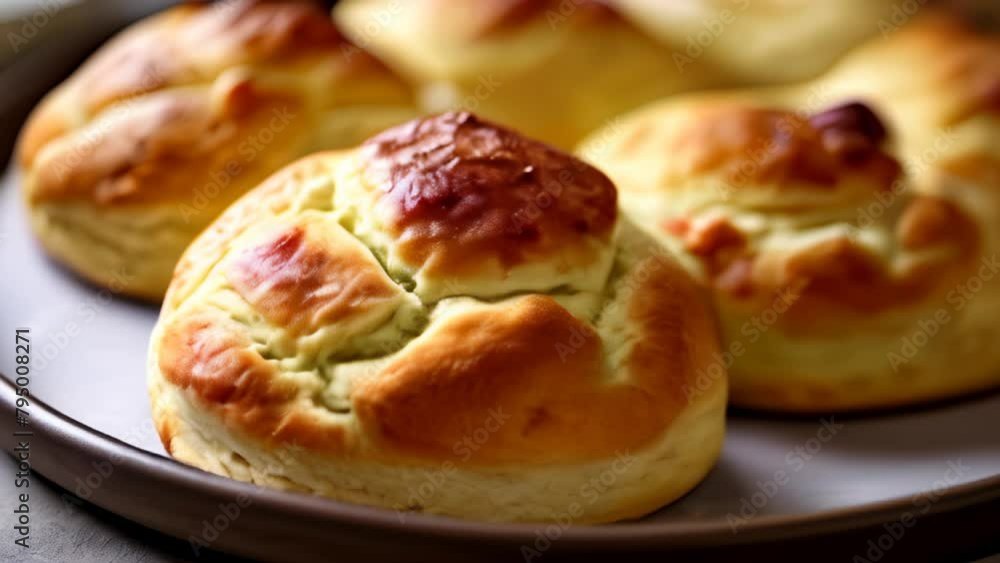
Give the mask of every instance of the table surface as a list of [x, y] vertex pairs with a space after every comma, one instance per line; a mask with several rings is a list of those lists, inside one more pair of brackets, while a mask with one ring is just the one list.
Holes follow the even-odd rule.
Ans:
[[42, 9], [47, 5], [61, 7], [79, 2], [79, 0], [48, 0], [46, 3], [42, 0], [3, 0], [0, 4], [0, 18], [7, 19], [18, 19], [27, 15], [30, 16], [35, 10]]
[[83, 563], [110, 563], [211, 562], [238, 562], [246, 560], [203, 551], [197, 556], [187, 543], [152, 531], [89, 504], [77, 505], [63, 500], [64, 491], [38, 475], [33, 475], [30, 482], [30, 512], [31, 516], [29, 548], [25, 549], [14, 544], [10, 516], [15, 508], [17, 494], [25, 490], [15, 488], [12, 476], [16, 473], [16, 464], [10, 456], [0, 455], [0, 506], [3, 531], [0, 535], [0, 561], [8, 562]]

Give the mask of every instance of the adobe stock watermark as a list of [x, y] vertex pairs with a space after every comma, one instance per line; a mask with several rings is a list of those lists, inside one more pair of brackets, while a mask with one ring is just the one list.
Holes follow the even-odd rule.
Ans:
[[623, 117], [617, 116], [608, 120], [596, 130], [600, 132], [594, 137], [590, 138], [583, 150], [578, 153], [579, 158], [585, 161], [592, 162], [596, 160], [601, 156], [605, 155], [614, 143], [622, 137], [625, 131], [623, 125]]
[[613, 140], [622, 134], [621, 118], [615, 118], [608, 121], [606, 126], [602, 127], [600, 135], [581, 153], [580, 158], [573, 158], [570, 165], [560, 170], [554, 179], [545, 181], [539, 191], [532, 196], [530, 203], [526, 208], [520, 209], [511, 216], [514, 231], [519, 235], [523, 233], [527, 227], [531, 226], [549, 209], [553, 206], [566, 190], [574, 186], [580, 174], [590, 171], [591, 167], [585, 160], [592, 160], [597, 155], [607, 150]]
[[[682, 389], [689, 403], [709, 390], [714, 383], [722, 379], [738, 358], [742, 357], [747, 352], [747, 347], [741, 339], [733, 339], [725, 350], [713, 353], [713, 360], [709, 365], [697, 370], [694, 384], [685, 384]], [[801, 296], [801, 286], [796, 285], [778, 290], [775, 294], [769, 307], [742, 324], [740, 328], [740, 334], [747, 338], [748, 344], [754, 344], [778, 321], [779, 317], [790, 309], [798, 300]]]
[[38, 36], [39, 32], [49, 24], [57, 13], [69, 4], [71, 0], [36, 0], [38, 9], [29, 15], [24, 16], [18, 20], [21, 24], [17, 31], [8, 32], [7, 39], [14, 54], [19, 54], [20, 50]]
[[[254, 500], [246, 493], [239, 493], [233, 501], [226, 503], [219, 503], [217, 512], [214, 516], [202, 520], [202, 529], [200, 534], [196, 536], [192, 534], [188, 536], [188, 542], [196, 558], [200, 557], [202, 549], [206, 549], [223, 534]], [[260, 470], [268, 474], [280, 474], [283, 468], [293, 463], [297, 456], [305, 449], [294, 443], [286, 443], [275, 452], [276, 461], [271, 461]]]
[[495, 79], [493, 73], [477, 76], [477, 84], [474, 90], [463, 98], [449, 105], [449, 111], [461, 111], [474, 112], [478, 111], [481, 103], [489, 99], [503, 84], [503, 83]]
[[784, 149], [785, 143], [782, 139], [792, 138], [795, 132], [807, 124], [811, 116], [830, 102], [831, 96], [827, 85], [821, 84], [810, 87], [804, 103], [788, 114], [778, 119], [774, 127], [775, 131], [779, 135], [772, 135], [760, 140], [747, 149], [738, 164], [728, 177], [717, 182], [716, 190], [723, 201], [728, 201], [735, 190], [751, 182], [763, 167]]
[[625, 452], [615, 451], [615, 458], [609, 466], [580, 486], [577, 492], [578, 501], [573, 501], [561, 512], [553, 511], [550, 517], [551, 523], [535, 529], [535, 540], [530, 544], [523, 544], [520, 550], [525, 562], [529, 563], [542, 557], [562, 535], [586, 514], [588, 507], [593, 505], [638, 461], [627, 449]]
[[587, 161], [593, 161], [600, 155], [606, 153], [614, 141], [622, 136], [624, 130], [621, 117], [616, 117], [609, 120], [599, 128], [600, 133], [594, 138], [580, 154], [578, 158], [572, 158], [571, 165], [560, 170], [555, 179], [547, 181], [542, 185], [542, 189], [533, 195], [529, 206], [514, 213], [511, 217], [514, 229], [517, 234], [522, 234], [526, 227], [533, 225], [548, 209], [552, 207], [568, 188], [574, 186], [578, 176], [591, 168]]
[[[370, 48], [373, 41], [382, 34], [387, 26], [404, 11], [404, 3], [399, 0], [393, 0], [380, 6], [371, 13], [369, 18], [362, 24], [353, 24], [350, 35], [352, 41], [342, 43], [341, 51], [346, 61], [351, 61], [355, 56], [363, 54], [365, 50]], [[409, 7], [415, 3], [407, 3]]]
[[[111, 478], [115, 469], [124, 459], [118, 455], [113, 455], [107, 459], [94, 461], [90, 464], [93, 470], [82, 476], [75, 477], [72, 492], [65, 492], [60, 496], [65, 508], [72, 514], [85, 501], [89, 501], [96, 490]], [[122, 437], [127, 442], [134, 444], [139, 444], [149, 437], [157, 435], [152, 419], [145, 419], [141, 423], [130, 428]]]
[[701, 22], [702, 29], [697, 32], [686, 37], [686, 47], [683, 52], [673, 51], [672, 58], [677, 69], [680, 73], [684, 72], [686, 66], [692, 64], [699, 58], [704, 55], [723, 34], [728, 26], [734, 24], [738, 18], [738, 13], [748, 9], [751, 0], [729, 0], [732, 8], [724, 8], [715, 16]]
[[545, 16], [551, 30], [555, 31], [560, 26], [564, 24], [577, 12], [580, 7], [594, 4], [593, 0], [561, 0], [557, 6], [546, 10]]
[[84, 328], [92, 323], [112, 301], [114, 295], [121, 293], [131, 282], [135, 276], [124, 268], [122, 268], [112, 273], [112, 279], [107, 283], [107, 287], [98, 290], [92, 295], [77, 305], [73, 319], [66, 322], [60, 327], [46, 332], [45, 340], [40, 343], [39, 353], [32, 355], [32, 369], [38, 371], [44, 371], [50, 363], [64, 350], [68, 347], [71, 341], [81, 334]]
[[788, 451], [784, 457], [784, 467], [775, 471], [768, 480], [755, 482], [757, 490], [748, 497], [741, 497], [739, 513], [727, 512], [726, 519], [733, 534], [738, 534], [740, 527], [748, 524], [778, 493], [785, 486], [791, 482], [795, 474], [799, 473], [806, 465], [810, 461], [819, 454], [825, 445], [829, 442], [844, 428], [844, 424], [837, 424], [832, 417], [828, 419], [820, 419], [821, 426], [817, 430], [815, 435], [799, 445]]
[[919, 517], [928, 513], [933, 505], [940, 500], [947, 489], [957, 483], [970, 472], [970, 467], [963, 465], [960, 458], [955, 461], [948, 461], [946, 469], [941, 479], [935, 480], [928, 489], [913, 496], [911, 502], [914, 509], [903, 513], [899, 519], [882, 525], [885, 532], [876, 537], [868, 540], [863, 554], [852, 556], [852, 563], [875, 563], [881, 560], [885, 555], [902, 540], [908, 531], [916, 526]]
[[942, 129], [936, 134], [932, 143], [921, 151], [916, 157], [904, 159], [900, 162], [904, 173], [895, 179], [888, 190], [873, 192], [873, 199], [865, 206], [856, 207], [856, 219], [854, 225], [849, 226], [850, 238], [857, 239], [861, 229], [870, 227], [886, 214], [893, 205], [906, 193], [911, 189], [910, 179], [917, 177], [925, 172], [936, 162], [940, 160], [942, 155], [956, 143], [956, 137], [953, 129]]
[[131, 114], [135, 107], [137, 99], [164, 81], [165, 75], [159, 66], [152, 64], [144, 72], [137, 89], [138, 94], [131, 95], [114, 104], [100, 114], [80, 133], [84, 142], [81, 146], [75, 147], [64, 162], [60, 161], [54, 168], [57, 179], [64, 180], [68, 174], [93, 153], [97, 146], [104, 141], [113, 126]]
[[458, 463], [451, 460], [445, 460], [436, 471], [423, 471], [421, 484], [414, 486], [409, 486], [407, 490], [409, 494], [406, 506], [396, 503], [393, 507], [400, 523], [404, 524], [408, 515], [414, 511], [422, 509], [453, 476], [458, 472], [459, 464], [468, 462], [513, 415], [504, 412], [501, 406], [496, 406], [487, 411], [483, 424], [453, 444], [452, 452], [456, 456]]
[[887, 358], [894, 373], [898, 373], [902, 366], [906, 365], [918, 355], [919, 351], [928, 345], [953, 318], [952, 313], [962, 311], [968, 304], [1000, 271], [1000, 261], [995, 254], [990, 257], [982, 257], [977, 274], [959, 283], [946, 294], [946, 301], [951, 307], [950, 311], [947, 307], [938, 308], [930, 317], [919, 320], [915, 329], [909, 334], [901, 338], [899, 349], [888, 353]]
[[[511, 215], [514, 232], [519, 235], [523, 234], [527, 229], [535, 225], [536, 221], [544, 214], [546, 210], [552, 207], [562, 195], [566, 189], [574, 185], [578, 173], [584, 171], [588, 165], [576, 159], [573, 163], [573, 171], [568, 168], [560, 170], [556, 179], [545, 182], [541, 189], [532, 196], [530, 203], [526, 208], [519, 209]], [[532, 173], [533, 169], [529, 168], [528, 173]]]
[[893, 5], [888, 19], [882, 18], [877, 22], [877, 26], [883, 39], [888, 39], [889, 36], [897, 31], [914, 17], [917, 13], [929, 0], [904, 0]]
[[[619, 307], [626, 306], [634, 292], [648, 282], [652, 274], [670, 265], [674, 259], [668, 250], [662, 247], [650, 246], [647, 250], [649, 259], [641, 260], [638, 265], [632, 268], [621, 278], [615, 282], [616, 287], [615, 294], [620, 296], [614, 299], [607, 300], [597, 315], [599, 319], [614, 314]], [[600, 340], [600, 336], [593, 324], [587, 323], [580, 328], [574, 327], [569, 331], [566, 340], [555, 343], [555, 349], [562, 363], [566, 363], [571, 356], [584, 347], [587, 342], [592, 339]]]
[[297, 116], [286, 107], [273, 108], [271, 118], [267, 125], [256, 132], [246, 137], [237, 147], [238, 156], [227, 161], [220, 169], [214, 170], [210, 173], [210, 179], [202, 186], [194, 189], [191, 202], [179, 205], [181, 216], [186, 223], [206, 209], [210, 204], [232, 181], [236, 177], [243, 172], [248, 165], [255, 161], [258, 157]]
[[784, 149], [782, 139], [793, 137], [795, 132], [808, 123], [811, 116], [830, 102], [831, 96], [827, 84], [820, 84], [810, 87], [804, 103], [788, 114], [778, 119], [774, 127], [776, 135], [768, 136], [747, 149], [739, 163], [729, 177], [718, 181], [716, 190], [723, 201], [728, 201], [736, 189], [746, 185], [754, 178], [763, 166]]

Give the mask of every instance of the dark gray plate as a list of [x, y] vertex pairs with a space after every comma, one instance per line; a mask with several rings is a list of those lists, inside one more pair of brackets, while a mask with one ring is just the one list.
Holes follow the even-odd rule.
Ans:
[[[0, 347], [0, 371], [10, 375], [14, 369], [14, 329], [23, 326], [31, 329], [32, 461], [35, 469], [77, 495], [141, 523], [182, 538], [199, 537], [214, 548], [284, 560], [327, 553], [333, 547], [362, 550], [368, 557], [399, 552], [456, 556], [498, 554], [518, 557], [521, 545], [537, 548], [549, 544], [537, 534], [559, 535], [544, 557], [584, 550], [648, 550], [653, 553], [800, 538], [901, 520], [907, 512], [917, 525], [934, 514], [1000, 498], [1000, 395], [982, 396], [923, 410], [868, 417], [773, 419], [734, 414], [721, 461], [708, 479], [689, 496], [641, 521], [600, 527], [576, 526], [557, 531], [545, 525], [496, 525], [414, 515], [401, 524], [394, 512], [351, 506], [303, 495], [266, 491], [179, 465], [166, 457], [151, 424], [145, 381], [146, 347], [158, 308], [120, 298], [83, 283], [46, 258], [29, 233], [11, 172], [0, 187], [0, 261], [6, 274], [0, 277], [0, 333], [8, 344]], [[203, 521], [215, 521], [242, 493], [253, 500], [217, 536], [204, 530]], [[874, 529], [845, 547], [864, 557], [868, 539], [877, 540], [886, 530]], [[10, 411], [14, 391], [3, 389], [3, 406]], [[0, 413], [4, 429], [13, 425], [10, 413]], [[836, 434], [820, 430], [835, 424]]]

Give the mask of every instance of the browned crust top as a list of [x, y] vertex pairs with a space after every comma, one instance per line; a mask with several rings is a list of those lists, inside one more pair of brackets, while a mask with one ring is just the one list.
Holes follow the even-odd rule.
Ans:
[[425, 263], [433, 253], [442, 267], [461, 270], [463, 263], [475, 262], [483, 253], [498, 257], [506, 267], [523, 261], [530, 255], [578, 245], [588, 237], [607, 240], [615, 226], [617, 192], [611, 181], [602, 172], [550, 146], [526, 138], [505, 128], [481, 120], [468, 113], [448, 113], [395, 127], [369, 140], [363, 147], [366, 182], [374, 186], [379, 207], [385, 210], [393, 232], [400, 242], [402, 256], [414, 263]]

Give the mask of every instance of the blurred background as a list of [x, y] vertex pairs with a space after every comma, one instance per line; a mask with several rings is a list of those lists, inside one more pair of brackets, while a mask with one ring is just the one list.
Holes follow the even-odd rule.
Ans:
[[0, 120], [5, 126], [0, 134], [0, 164], [7, 165], [15, 135], [30, 110], [42, 95], [62, 80], [105, 40], [117, 31], [144, 16], [181, 2], [177, 0], [0, 0]]
[[42, 95], [57, 84], [87, 57], [92, 51], [115, 32], [142, 17], [178, 2], [174, 0], [1, 0], [0, 5], [0, 122], [5, 125], [0, 135], [0, 164], [5, 166], [10, 156], [16, 133], [30, 110]]
[[[62, 80], [107, 38], [137, 19], [181, 2], [177, 0], [0, 0], [0, 121], [7, 126], [0, 129], [0, 154], [6, 167], [18, 129], [31, 109], [44, 94]], [[53, 525], [67, 532], [66, 541], [53, 546], [45, 561], [65, 561], [75, 550], [87, 553], [73, 559], [79, 562], [120, 560], [137, 561], [187, 561], [190, 554], [186, 544], [175, 542], [97, 509], [90, 509], [70, 523], [62, 522]], [[1000, 0], [898, 0], [901, 5], [907, 2], [930, 3], [950, 2], [975, 15], [978, 22], [995, 27], [1000, 20]], [[59, 513], [60, 501], [57, 492], [39, 502], [40, 518]], [[0, 549], [0, 560], [17, 560], [7, 558], [10, 553]], [[223, 560], [210, 554], [199, 560]], [[10, 460], [5, 458], [4, 471], [10, 471]], [[697, 0], [659, 0], [665, 2], [693, 2]], [[981, 558], [983, 552], [969, 555]], [[1000, 563], [998, 556], [988, 560]], [[810, 0], [818, 3], [831, 0]]]

